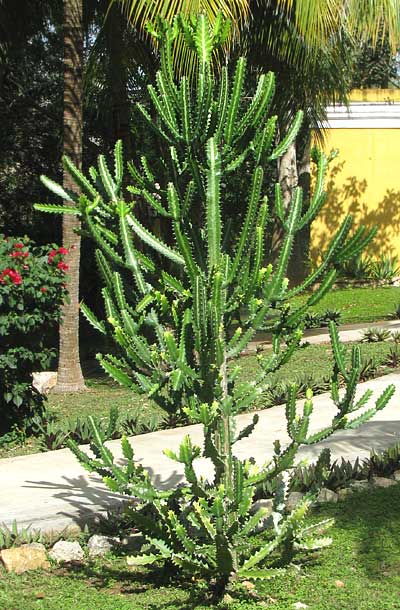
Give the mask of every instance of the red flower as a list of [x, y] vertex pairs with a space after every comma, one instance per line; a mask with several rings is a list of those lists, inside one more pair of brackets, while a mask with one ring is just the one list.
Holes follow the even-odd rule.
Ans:
[[60, 247], [58, 250], [58, 253], [64, 255], [68, 254], [69, 250], [64, 247]]
[[24, 246], [24, 244], [22, 243], [16, 243], [15, 245], [14, 243], [14, 248], [19, 249], [23, 248]]
[[22, 277], [19, 273], [18, 271], [8, 268], [6, 268], [0, 275], [0, 283], [4, 284], [6, 280], [7, 277], [9, 277], [14, 285], [18, 285], [22, 284]]
[[66, 263], [62, 262], [59, 262], [57, 266], [58, 269], [64, 271], [64, 272], [68, 270], [69, 268], [69, 267]]
[[19, 257], [25, 258], [29, 257], [29, 252], [27, 251], [22, 252], [21, 250], [17, 250], [15, 251], [11, 252], [9, 256], [12, 258], [21, 258]]
[[46, 287], [42, 287], [41, 286], [40, 291], [43, 293], [47, 292], [47, 288]]
[[57, 255], [57, 251], [53, 249], [49, 254], [48, 257], [48, 263], [51, 264], [53, 260], [53, 258]]
[[29, 266], [25, 264], [23, 266], [24, 271], [25, 270], [29, 269]]

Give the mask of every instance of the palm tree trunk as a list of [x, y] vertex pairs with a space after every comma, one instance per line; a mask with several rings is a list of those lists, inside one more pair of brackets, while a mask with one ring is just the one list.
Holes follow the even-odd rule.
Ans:
[[[82, 0], [64, 0], [64, 142], [63, 150], [65, 154], [69, 156], [77, 167], [81, 167], [82, 163], [83, 81], [83, 35]], [[79, 355], [79, 281], [80, 249], [81, 239], [77, 232], [80, 227], [79, 219], [72, 215], [63, 215], [63, 243], [70, 251], [66, 259], [69, 268], [66, 281], [69, 298], [63, 305], [63, 321], [60, 326], [59, 347], [58, 381], [54, 392], [68, 392], [81, 391], [85, 389], [84, 379], [82, 374]], [[64, 171], [63, 178], [63, 185], [65, 189], [74, 190], [74, 185], [68, 173]]]

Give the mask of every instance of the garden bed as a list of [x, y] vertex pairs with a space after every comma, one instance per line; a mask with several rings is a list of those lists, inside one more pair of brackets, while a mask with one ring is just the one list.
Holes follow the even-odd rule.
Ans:
[[[145, 396], [136, 394], [130, 390], [117, 385], [99, 371], [96, 376], [92, 365], [89, 369], [90, 375], [86, 380], [89, 389], [86, 393], [54, 394], [48, 396], [48, 409], [58, 422], [65, 425], [67, 420], [72, 421], [94, 415], [99, 418], [107, 418], [111, 405], [117, 406], [121, 415], [140, 413], [141, 422], [148, 423], [148, 429], [156, 429], [168, 427], [163, 418], [163, 413], [157, 405]], [[332, 362], [330, 344], [310, 345], [297, 351], [288, 364], [283, 366], [278, 372], [269, 376], [272, 386], [278, 386], [274, 396], [267, 392], [252, 405], [252, 409], [260, 409], [284, 402], [284, 394], [281, 387], [295, 381], [310, 386], [316, 395], [327, 389], [326, 381], [332, 371]], [[367, 370], [365, 375], [369, 378], [394, 371], [384, 363], [392, 346], [392, 341], [379, 343], [360, 343], [361, 351]], [[10, 444], [0, 447], [0, 458], [36, 453], [46, 448], [40, 438], [30, 437], [22, 444]], [[243, 370], [243, 379], [251, 379], [257, 366], [257, 355], [248, 355], [241, 358]]]
[[265, 607], [274, 610], [287, 610], [298, 607], [313, 610], [391, 610], [399, 607], [400, 573], [400, 485], [356, 494], [344, 502], [336, 505], [326, 504], [315, 510], [309, 520], [334, 517], [335, 524], [331, 531], [333, 543], [330, 549], [308, 558], [306, 562], [272, 581], [258, 582], [253, 590], [244, 589], [232, 594], [232, 603], [216, 605], [207, 599], [202, 581], [193, 581], [191, 588], [171, 578], [177, 573], [139, 568], [128, 568], [125, 557], [110, 555], [104, 559], [87, 561], [63, 568], [54, 568], [49, 573], [32, 572], [17, 576], [0, 571], [0, 607], [9, 610], [114, 610], [205, 610], [211, 608], [238, 610], [258, 610]]

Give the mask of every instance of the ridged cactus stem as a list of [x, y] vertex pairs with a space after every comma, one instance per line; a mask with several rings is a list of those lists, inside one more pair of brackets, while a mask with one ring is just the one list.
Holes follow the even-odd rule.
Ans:
[[[291, 441], [283, 448], [277, 440], [273, 459], [263, 467], [233, 456], [232, 445], [251, 435], [259, 417], [236, 433], [234, 417], [256, 402], [270, 374], [287, 362], [300, 342], [308, 308], [318, 302], [332, 285], [338, 265], [358, 254], [374, 234], [359, 230], [350, 238], [351, 216], [346, 219], [332, 240], [320, 266], [297, 288], [289, 290], [286, 272], [296, 234], [315, 217], [325, 199], [324, 182], [327, 160], [318, 154], [319, 169], [315, 196], [304, 216], [301, 189], [296, 189], [289, 205], [284, 207], [280, 187], [275, 188], [275, 211], [285, 237], [275, 267], [266, 264], [264, 232], [272, 228], [267, 217], [267, 164], [281, 157], [293, 143], [301, 124], [301, 111], [282, 140], [276, 143], [276, 117], [268, 117], [266, 110], [273, 91], [273, 76], [261, 76], [255, 95], [247, 103], [250, 81], [245, 80], [245, 59], [238, 59], [236, 70], [223, 69], [219, 88], [212, 67], [212, 55], [225, 41], [230, 24], [219, 18], [212, 29], [202, 14], [196, 19], [178, 19], [172, 27], [160, 20], [155, 31], [162, 52], [161, 72], [149, 90], [153, 113], [138, 105], [140, 112], [158, 138], [157, 150], [168, 144], [168, 157], [149, 161], [142, 155], [139, 167], [128, 164], [133, 183], [128, 189], [136, 201], [124, 197], [122, 144], [115, 145], [113, 172], [102, 155], [88, 178], [68, 160], [63, 160], [82, 194], [76, 195], [44, 176], [44, 185], [72, 206], [42, 205], [37, 208], [50, 212], [77, 214], [97, 245], [97, 260], [102, 279], [105, 319], [100, 320], [85, 306], [82, 312], [96, 329], [113, 337], [118, 351], [98, 357], [103, 368], [117, 382], [152, 399], [169, 415], [203, 425], [204, 441], [199, 447], [186, 435], [177, 452], [165, 450], [166, 456], [184, 466], [186, 482], [174, 490], [158, 490], [137, 461], [127, 439], [122, 440], [124, 464], [118, 465], [92, 420], [94, 460], [71, 441], [70, 445], [85, 468], [101, 475], [110, 489], [136, 498], [138, 503], [129, 515], [133, 525], [143, 533], [147, 546], [130, 561], [142, 566], [167, 561], [191, 576], [205, 577], [220, 595], [232, 580], [270, 578], [280, 573], [278, 551], [289, 561], [294, 551], [313, 551], [329, 544], [329, 538], [321, 537], [321, 524], [306, 525], [303, 518], [312, 501], [307, 495], [289, 516], [284, 512], [287, 474], [293, 468], [299, 446], [316, 444], [338, 429], [352, 429], [369, 420], [391, 398], [395, 387], [388, 387], [371, 407], [350, 419], [350, 415], [368, 404], [370, 393], [354, 398], [361, 362], [356, 349], [349, 368], [333, 323], [330, 329], [335, 367], [331, 387], [337, 414], [326, 428], [309, 433], [313, 394], [309, 390], [302, 414], [296, 409], [297, 385], [289, 393], [285, 424]], [[183, 34], [186, 46], [197, 55], [200, 72], [191, 90], [186, 80], [176, 83], [170, 52], [179, 33]], [[259, 328], [266, 324], [273, 335], [272, 351], [257, 357], [260, 368], [252, 380], [244, 381], [240, 357]], [[254, 537], [267, 509], [254, 510], [254, 496], [262, 483], [275, 491], [273, 525], [264, 539]], [[136, 205], [146, 201], [170, 227], [176, 241], [156, 234], [136, 217]], [[194, 463], [200, 456], [211, 460], [215, 471], [214, 481], [198, 479]], [[292, 306], [291, 297], [311, 287], [317, 281], [321, 284], [300, 307]], [[244, 307], [247, 317], [239, 323], [232, 317]], [[345, 379], [346, 391], [339, 395], [338, 373]], [[230, 205], [233, 199], [240, 203], [240, 212]]]

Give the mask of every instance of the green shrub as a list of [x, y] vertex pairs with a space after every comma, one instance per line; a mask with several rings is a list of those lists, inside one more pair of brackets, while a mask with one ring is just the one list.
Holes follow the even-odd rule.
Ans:
[[[212, 50], [224, 42], [228, 25], [220, 19], [212, 33], [203, 14], [196, 19], [174, 21], [173, 28], [160, 21], [157, 30], [162, 69], [157, 75], [157, 88], [149, 86], [152, 111], [139, 104], [139, 111], [158, 136], [164, 169], [159, 177], [143, 156], [140, 167], [128, 164], [133, 183], [128, 189], [138, 201], [146, 201], [172, 230], [169, 244], [140, 222], [135, 214], [136, 207], [122, 191], [124, 170], [121, 142], [116, 143], [113, 173], [101, 155], [97, 168], [91, 167], [87, 178], [65, 157], [64, 163], [82, 193], [75, 197], [50, 180], [42, 179], [56, 195], [71, 201], [71, 206], [37, 206], [44, 211], [77, 213], [98, 247], [96, 255], [102, 278], [106, 320], [98, 320], [87, 307], [82, 308], [87, 318], [102, 333], [111, 332], [122, 356], [100, 355], [100, 364], [115, 380], [150, 396], [169, 413], [184, 412], [191, 422], [202, 424], [204, 438], [200, 448], [186, 435], [178, 450], [165, 453], [183, 466], [186, 481], [175, 489], [159, 491], [136, 459], [127, 438], [121, 439], [125, 463], [120, 466], [104, 443], [104, 434], [91, 417], [93, 458], [82, 452], [74, 442], [68, 443], [86, 469], [100, 473], [111, 490], [136, 498], [135, 509], [127, 510], [132, 522], [147, 538], [141, 553], [129, 560], [139, 565], [166, 563], [190, 577], [201, 574], [220, 595], [232, 580], [274, 577], [298, 551], [313, 551], [330, 543], [323, 533], [330, 522], [306, 526], [304, 518], [313, 498], [307, 495], [290, 515], [285, 512], [287, 474], [293, 467], [299, 446], [313, 444], [339, 429], [355, 428], [385, 406], [395, 389], [391, 385], [365, 413], [353, 415], [371, 398], [370, 390], [357, 400], [354, 396], [361, 366], [360, 346], [354, 346], [349, 368], [333, 320], [329, 324], [335, 364], [330, 386], [337, 413], [329, 426], [315, 433], [308, 430], [313, 407], [312, 392], [308, 388], [301, 414], [296, 407], [298, 385], [290, 385], [286, 404], [287, 446], [275, 441], [273, 458], [263, 466], [234, 455], [235, 444], [251, 434], [259, 418], [237, 431], [234, 418], [268, 387], [267, 376], [289, 360], [301, 341], [307, 311], [330, 289], [337, 276], [336, 266], [358, 254], [373, 236], [361, 227], [350, 237], [351, 217], [347, 217], [334, 235], [320, 266], [300, 285], [289, 289], [286, 273], [296, 233], [315, 218], [325, 200], [324, 181], [328, 160], [321, 151], [312, 153], [317, 167], [316, 188], [310, 201], [304, 207], [301, 188], [296, 188], [286, 210], [279, 184], [275, 186], [275, 213], [281, 223], [283, 239], [276, 265], [264, 264], [264, 240], [270, 208], [267, 200], [264, 167], [280, 158], [294, 140], [301, 125], [302, 113], [298, 114], [280, 143], [276, 138], [276, 117], [267, 115], [274, 88], [273, 74], [261, 75], [254, 96], [244, 89], [245, 59], [239, 58], [232, 73], [224, 66], [217, 81], [212, 72]], [[272, 335], [272, 351], [258, 356], [258, 367], [250, 381], [241, 381], [239, 357], [259, 328], [266, 324]], [[198, 77], [193, 88], [186, 77], [175, 80], [170, 51], [179, 30], [198, 57]], [[241, 192], [243, 212], [240, 231], [230, 231], [229, 210], [224, 209], [224, 195], [237, 171], [242, 171]], [[269, 482], [275, 484], [274, 511], [266, 536], [253, 536], [267, 511], [263, 508], [253, 513], [254, 496], [259, 486]], [[212, 463], [213, 475], [207, 480], [197, 475], [195, 463], [202, 455]], [[299, 308], [290, 308], [290, 298], [306, 291], [317, 282], [321, 283]], [[241, 309], [247, 312], [246, 320], [232, 332]], [[339, 394], [339, 379], [345, 379], [345, 393]]]
[[391, 281], [398, 277], [400, 273], [400, 268], [398, 258], [395, 256], [381, 255], [378, 260], [374, 261], [371, 265], [371, 278], [378, 280], [384, 280]]
[[47, 369], [56, 353], [51, 346], [50, 337], [60, 319], [60, 307], [65, 296], [64, 284], [67, 267], [64, 261], [65, 249], [52, 246], [37, 247], [28, 238], [0, 237], [0, 411], [1, 415], [0, 434], [9, 432], [13, 427], [23, 431], [30, 427], [33, 416], [39, 414], [43, 407], [43, 397], [35, 391], [32, 385], [32, 372]]

